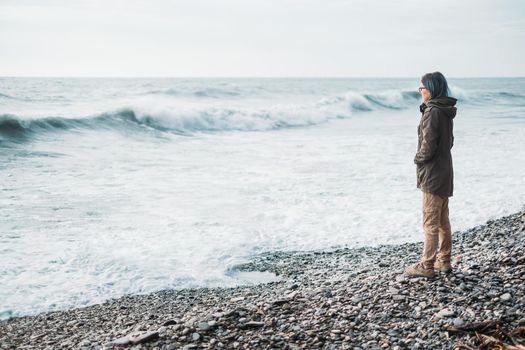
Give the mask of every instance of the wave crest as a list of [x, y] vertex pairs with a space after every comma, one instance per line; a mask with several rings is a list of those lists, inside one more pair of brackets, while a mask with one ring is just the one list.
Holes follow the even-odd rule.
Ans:
[[[292, 103], [274, 104], [267, 107], [264, 105], [257, 107], [247, 103], [243, 107], [242, 99], [236, 100], [234, 105], [227, 99], [190, 105], [181, 102], [175, 98], [155, 97], [135, 101], [131, 107], [109, 109], [103, 113], [71, 118], [60, 116], [47, 116], [30, 119], [12, 114], [0, 114], [0, 141], [8, 140], [14, 142], [23, 141], [45, 133], [68, 130], [105, 129], [120, 131], [141, 130], [153, 130], [188, 135], [204, 132], [241, 131], [260, 131], [314, 125], [333, 119], [347, 118], [356, 113], [364, 113], [376, 110], [393, 110], [412, 109], [417, 114], [421, 95], [416, 91], [395, 89], [372, 92], [349, 91], [335, 95], [329, 95], [310, 103]], [[476, 94], [469, 93], [458, 87], [451, 87], [453, 95], [465, 103], [475, 104], [488, 103], [525, 104], [525, 95], [500, 91], [493, 91]], [[235, 89], [214, 89], [192, 90], [196, 95], [209, 97], [234, 96], [239, 94]], [[177, 90], [170, 89], [161, 91], [149, 90], [153, 94], [180, 94]], [[0, 98], [14, 98], [1, 93]], [[257, 102], [264, 103], [264, 99]]]
[[312, 109], [306, 105], [275, 105], [267, 109], [252, 109], [212, 107], [202, 109], [188, 108], [159, 108], [147, 109], [142, 107], [123, 108], [97, 115], [78, 118], [50, 117], [27, 119], [11, 114], [0, 115], [0, 140], [23, 141], [45, 133], [69, 130], [90, 130], [104, 129], [120, 131], [128, 131], [132, 129], [147, 129], [186, 135], [202, 132], [241, 131], [260, 131], [318, 124], [333, 118], [341, 118], [340, 114], [333, 115], [330, 111], [319, 109]]
[[[203, 107], [199, 105], [191, 107], [181, 104], [161, 107], [166, 101], [148, 100], [142, 105], [117, 109], [99, 114], [77, 118], [69, 118], [52, 116], [30, 119], [11, 114], [0, 115], [0, 135], [11, 140], [24, 140], [46, 132], [80, 129], [102, 129], [125, 130], [140, 128], [189, 135], [200, 132], [243, 131], [260, 131], [314, 125], [333, 119], [349, 118], [352, 114], [380, 109], [399, 109], [413, 106], [416, 96], [412, 92], [400, 91], [386, 91], [373, 94], [364, 94], [355, 92], [325, 97], [314, 103], [292, 104], [294, 103], [276, 104], [264, 108], [248, 106], [242, 107], [219, 106], [214, 104]], [[194, 92], [211, 96], [218, 91], [210, 89]], [[174, 90], [169, 93], [177, 94], [178, 92]]]
[[241, 91], [228, 89], [210, 88], [199, 89], [192, 91], [186, 91], [178, 90], [174, 88], [169, 88], [164, 90], [152, 90], [145, 93], [147, 95], [157, 95], [178, 96], [182, 96], [182, 95], [195, 97], [208, 98], [234, 97], [238, 96], [242, 96]]

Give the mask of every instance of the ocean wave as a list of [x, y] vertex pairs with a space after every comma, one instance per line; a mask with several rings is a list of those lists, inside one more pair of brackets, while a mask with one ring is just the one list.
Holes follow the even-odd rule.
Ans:
[[515, 93], [503, 92], [491, 92], [486, 94], [482, 97], [484, 102], [490, 102], [502, 105], [508, 104], [509, 105], [525, 105], [525, 95]]
[[91, 129], [119, 129], [125, 123], [129, 125], [146, 126], [161, 130], [167, 130], [167, 129], [155, 124], [151, 118], [138, 119], [134, 111], [129, 109], [123, 109], [118, 111], [108, 113], [104, 113], [93, 117], [75, 118], [53, 117], [47, 117], [31, 119], [27, 119], [11, 114], [6, 114], [0, 115], [0, 135], [11, 140], [16, 139], [23, 140], [42, 133], [55, 131]]
[[[0, 114], [0, 140], [23, 141], [44, 133], [55, 131], [98, 129], [107, 129], [119, 131], [128, 131], [132, 129], [144, 130], [145, 129], [187, 135], [203, 132], [246, 131], [261, 131], [321, 124], [330, 120], [350, 117], [356, 113], [363, 113], [379, 110], [416, 110], [421, 99], [417, 91], [397, 89], [373, 92], [348, 91], [340, 94], [325, 96], [314, 102], [292, 103], [272, 104], [266, 107], [264, 103], [258, 107], [247, 104], [229, 105], [227, 99], [216, 102], [190, 106], [173, 99], [153, 97], [138, 101], [100, 113], [72, 118], [63, 116], [28, 117], [14, 114]], [[452, 94], [462, 102], [471, 104], [490, 103], [525, 104], [525, 95], [500, 91], [485, 92], [473, 94], [453, 85]], [[194, 90], [194, 93], [209, 96], [224, 94], [236, 95], [234, 90], [212, 89]], [[179, 90], [158, 90], [162, 94], [180, 94]], [[2, 93], [1, 98], [11, 98]]]
[[28, 96], [14, 96], [2, 93], [0, 93], [0, 100], [10, 100], [27, 103], [36, 102], [51, 102], [49, 101], [56, 102], [67, 102], [71, 101], [71, 97], [65, 95], [39, 95], [30, 97]]
[[364, 94], [364, 96], [372, 105], [384, 108], [393, 109], [401, 109], [406, 108], [415, 104], [420, 98], [420, 94], [416, 91], [406, 91], [392, 90], [373, 94]]
[[0, 99], [13, 100], [18, 100], [19, 98], [12, 96], [6, 94], [0, 93]]
[[525, 105], [525, 95], [506, 91], [476, 91], [466, 90], [460, 87], [453, 85], [450, 87], [452, 96], [456, 97], [461, 103], [465, 103], [475, 105], [497, 104], [500, 105]]
[[71, 130], [90, 130], [104, 129], [122, 131], [139, 128], [186, 135], [202, 132], [241, 131], [260, 131], [319, 124], [332, 118], [347, 117], [319, 109], [313, 110], [301, 105], [278, 105], [267, 109], [253, 110], [248, 109], [211, 107], [202, 109], [182, 108], [175, 109], [165, 108], [147, 109], [143, 107], [125, 108], [92, 116], [78, 118], [46, 117], [29, 119], [10, 114], [0, 115], [0, 136], [11, 141], [23, 141], [38, 135], [51, 132]]
[[172, 88], [168, 88], [170, 89], [158, 90], [150, 90], [144, 93], [144, 95], [164, 95], [173, 96], [181, 94], [179, 93], [181, 92], [177, 90]]
[[[72, 118], [57, 116], [48, 116], [31, 119], [11, 114], [0, 115], [0, 134], [6, 137], [24, 139], [44, 132], [79, 129], [104, 129], [147, 128], [165, 132], [173, 132], [181, 134], [191, 134], [199, 132], [240, 131], [261, 131], [320, 124], [332, 119], [348, 118], [354, 113], [364, 112], [379, 109], [399, 109], [413, 105], [415, 96], [409, 92], [389, 91], [375, 94], [361, 94], [354, 92], [322, 98], [315, 103], [295, 103], [274, 104], [267, 107], [234, 107], [209, 105], [205, 107], [190, 107], [182, 105], [162, 106], [167, 101], [147, 100], [146, 104], [116, 109], [95, 115]], [[207, 95], [212, 90], [206, 90]]]
[[212, 88], [205, 88], [207, 89], [203, 89], [195, 91], [192, 93], [196, 96], [203, 97], [210, 97], [217, 98], [227, 96], [240, 96], [241, 94], [239, 91], [235, 90], [231, 90]]
[[510, 98], [525, 99], [525, 95], [513, 93], [505, 92], [497, 92], [496, 95], [499, 96], [506, 98]]
[[393, 109], [391, 110], [407, 109], [418, 105], [417, 103], [420, 98], [418, 91], [398, 90], [389, 90], [376, 93], [361, 93], [353, 91], [350, 91], [340, 96], [335, 96], [322, 99], [318, 104], [326, 105], [342, 103], [346, 103], [349, 109], [353, 111], [362, 112], [371, 111], [379, 109]]
[[[377, 109], [391, 109], [396, 110], [401, 109], [410, 108], [421, 99], [419, 92], [415, 90], [392, 89], [377, 92], [355, 91], [350, 91], [337, 95], [330, 96], [322, 98], [317, 104], [326, 104], [338, 103], [346, 101], [351, 109], [355, 111], [369, 111]], [[246, 91], [242, 91], [235, 87], [221, 88], [210, 87], [201, 89], [189, 90], [170, 88], [162, 90], [150, 90], [144, 93], [144, 95], [152, 95], [172, 97], [189, 97], [210, 99], [235, 98], [241, 99], [246, 98], [272, 97], [273, 95], [271, 91], [264, 90], [261, 96], [262, 92], [256, 89], [250, 89]], [[458, 86], [452, 85], [450, 87], [452, 96], [456, 97], [460, 102], [477, 105], [489, 102], [500, 104], [504, 104], [508, 103], [513, 105], [525, 103], [525, 95], [504, 91], [474, 91], [466, 90]]]
[[146, 92], [145, 95], [156, 95], [179, 96], [188, 96], [206, 98], [212, 98], [231, 97], [242, 96], [242, 92], [237, 90], [226, 89], [214, 88], [206, 88], [189, 91], [185, 91], [179, 90], [172, 88], [161, 90], [151, 90]]

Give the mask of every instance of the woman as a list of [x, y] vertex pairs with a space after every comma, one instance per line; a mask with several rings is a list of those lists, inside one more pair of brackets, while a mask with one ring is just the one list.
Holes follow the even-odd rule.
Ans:
[[453, 169], [451, 151], [454, 139], [453, 134], [453, 119], [456, 114], [456, 99], [449, 96], [448, 84], [444, 76], [439, 71], [422, 75], [419, 91], [423, 100], [420, 109], [422, 115], [418, 130], [418, 149], [414, 159], [417, 169], [417, 186], [423, 192], [423, 226], [425, 237], [422, 259], [417, 263], [406, 268], [405, 274], [411, 276], [435, 277], [435, 271], [451, 272], [451, 232], [448, 203], [450, 198], [453, 194]]

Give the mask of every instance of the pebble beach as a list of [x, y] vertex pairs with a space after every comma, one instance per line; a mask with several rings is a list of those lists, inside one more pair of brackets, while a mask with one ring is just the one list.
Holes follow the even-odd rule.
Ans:
[[272, 282], [244, 287], [167, 290], [146, 295], [130, 295], [88, 307], [15, 318], [0, 322], [0, 349], [150, 349], [163, 350], [186, 349], [456, 349], [525, 349], [525, 210], [454, 234], [453, 271], [449, 274], [439, 274], [432, 279], [406, 277], [403, 272], [405, 266], [418, 260], [423, 243], [379, 246], [355, 249], [343, 248], [322, 251], [265, 253], [250, 262], [235, 268], [240, 271], [258, 271], [277, 275]]

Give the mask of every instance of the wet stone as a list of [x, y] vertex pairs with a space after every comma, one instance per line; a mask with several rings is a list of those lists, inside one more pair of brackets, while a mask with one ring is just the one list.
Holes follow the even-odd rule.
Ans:
[[507, 301], [511, 300], [512, 297], [510, 293], [505, 293], [500, 296], [500, 300], [505, 301]]

